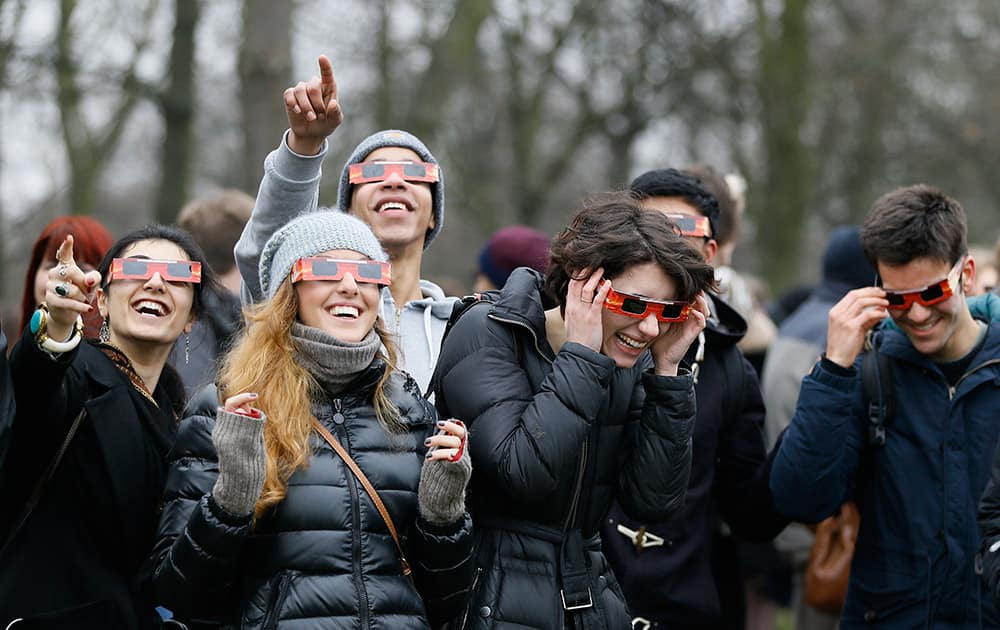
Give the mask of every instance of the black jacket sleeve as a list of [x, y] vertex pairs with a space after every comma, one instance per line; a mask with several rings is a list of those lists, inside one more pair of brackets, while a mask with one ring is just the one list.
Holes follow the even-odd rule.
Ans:
[[442, 349], [438, 368], [440, 372], [439, 403], [445, 400], [447, 414], [466, 421], [470, 431], [470, 453], [478, 476], [513, 499], [537, 503], [549, 501], [563, 479], [572, 478], [581, 448], [589, 433], [591, 421], [598, 414], [605, 399], [615, 365], [613, 360], [580, 344], [566, 343], [556, 355], [551, 370], [534, 391], [531, 380], [518, 360], [517, 342], [510, 328], [487, 319], [485, 309], [472, 309], [457, 322]]
[[993, 460], [991, 477], [982, 496], [979, 506], [978, 521], [982, 535], [981, 553], [982, 563], [982, 578], [994, 603], [1000, 606], [1000, 444], [998, 444]]
[[[619, 502], [626, 513], [638, 520], [657, 522], [665, 521], [682, 509], [689, 481], [692, 455], [692, 436], [696, 407], [693, 378], [689, 372], [673, 377], [658, 376], [650, 369], [646, 369], [633, 397], [631, 414], [632, 420], [627, 428], [626, 454], [620, 478]], [[644, 367], [651, 362], [643, 361]]]
[[211, 490], [218, 475], [218, 461], [211, 439], [217, 402], [214, 385], [209, 385], [194, 397], [180, 426], [176, 443], [171, 453], [164, 502], [157, 539], [153, 553], [155, 570], [154, 581], [161, 603], [184, 619], [223, 619], [229, 602], [236, 596], [234, 585], [244, 542], [250, 531], [251, 516], [237, 517], [226, 513], [211, 497]]
[[743, 358], [744, 378], [744, 397], [740, 411], [735, 417], [723, 419], [724, 430], [720, 432], [716, 457], [715, 496], [723, 518], [737, 536], [749, 541], [762, 542], [772, 539], [790, 522], [776, 510], [770, 490], [769, 481], [773, 457], [766, 452], [763, 431], [765, 411], [758, 378], [750, 363]]
[[0, 329], [0, 472], [4, 467], [5, 457], [10, 440], [11, 430], [16, 410], [8, 359], [7, 337]]

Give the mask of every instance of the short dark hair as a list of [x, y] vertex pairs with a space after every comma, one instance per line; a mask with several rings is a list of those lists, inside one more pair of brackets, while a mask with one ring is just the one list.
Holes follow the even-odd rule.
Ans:
[[161, 240], [173, 242], [186, 253], [190, 260], [202, 263], [201, 282], [193, 285], [194, 293], [192, 312], [199, 319], [205, 314], [204, 296], [206, 291], [219, 291], [218, 281], [202, 250], [190, 234], [178, 227], [159, 224], [151, 224], [133, 231], [116, 241], [107, 252], [98, 267], [102, 280], [102, 288], [106, 291], [110, 283], [110, 269], [112, 261], [132, 245], [140, 241], [151, 240]]
[[954, 263], [967, 253], [967, 225], [965, 212], [959, 203], [934, 187], [921, 184], [897, 189], [884, 195], [876, 201], [863, 224], [861, 235], [863, 251], [870, 263], [877, 268], [879, 262], [892, 266], [901, 266], [919, 258], [931, 258], [947, 263]]
[[209, 264], [217, 273], [226, 273], [235, 266], [234, 247], [251, 215], [255, 202], [251, 196], [239, 190], [227, 189], [213, 195], [192, 200], [183, 207], [177, 218], [177, 224], [192, 235], [205, 254]]
[[644, 208], [628, 194], [611, 194], [586, 200], [568, 225], [552, 242], [550, 263], [544, 285], [547, 294], [564, 309], [569, 281], [572, 277], [580, 278], [584, 271], [603, 267], [606, 279], [616, 277], [632, 266], [650, 262], [656, 263], [676, 284], [678, 300], [691, 301], [700, 291], [716, 289], [713, 268], [705, 263], [700, 253], [675, 231], [669, 219], [660, 212]]
[[672, 168], [649, 171], [637, 177], [630, 183], [629, 188], [635, 198], [640, 201], [644, 199], [655, 197], [673, 197], [680, 198], [698, 210], [700, 214], [708, 218], [711, 226], [712, 238], [718, 241], [720, 208], [719, 203], [715, 196], [704, 187], [699, 179], [693, 175], [684, 173]]
[[713, 238], [721, 245], [731, 242], [739, 235], [739, 216], [737, 212], [737, 204], [724, 177], [711, 166], [703, 163], [696, 163], [683, 168], [682, 172], [695, 177], [706, 191], [716, 198], [719, 209], [718, 218], [713, 229]]

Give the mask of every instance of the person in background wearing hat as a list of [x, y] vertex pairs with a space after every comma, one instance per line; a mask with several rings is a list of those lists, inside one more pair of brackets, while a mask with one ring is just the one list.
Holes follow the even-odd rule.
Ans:
[[[192, 402], [173, 451], [156, 552], [156, 587], [163, 603], [183, 619], [212, 619], [244, 628], [435, 628], [457, 614], [472, 579], [472, 531], [463, 496], [472, 471], [463, 423], [441, 420], [407, 374], [393, 368], [397, 348], [378, 316], [381, 295], [390, 285], [390, 265], [376, 237], [364, 222], [336, 211], [319, 211], [298, 217], [276, 232], [262, 248], [258, 280], [266, 299], [250, 308], [247, 326], [221, 368], [218, 393], [211, 385]], [[330, 440], [340, 443], [374, 487], [373, 493], [349, 467], [349, 458], [336, 453]], [[381, 515], [374, 498], [378, 493], [391, 518]], [[406, 576], [406, 554], [413, 568], [412, 580]]]
[[174, 346], [169, 360], [181, 376], [189, 397], [215, 379], [220, 356], [230, 345], [242, 323], [240, 299], [241, 279], [233, 255], [233, 248], [251, 214], [254, 204], [254, 198], [239, 190], [222, 190], [215, 194], [190, 201], [182, 208], [176, 222], [179, 226], [189, 232], [205, 253], [210, 265], [219, 278], [219, 289], [206, 292], [206, 316], [195, 322], [191, 332]]
[[[433, 283], [420, 278], [423, 253], [440, 231], [444, 220], [444, 175], [433, 155], [418, 138], [402, 130], [382, 130], [364, 139], [355, 149], [342, 170], [336, 209], [353, 215], [368, 223], [392, 261], [394, 274], [391, 290], [383, 292], [380, 312], [389, 332], [397, 335], [401, 352], [399, 367], [410, 373], [425, 392], [438, 357], [440, 344], [454, 301]], [[322, 54], [319, 59], [320, 76], [287, 89], [283, 96], [290, 128], [277, 149], [268, 154], [254, 212], [234, 251], [244, 282], [244, 302], [262, 300], [263, 290], [255, 278], [262, 246], [277, 229], [298, 215], [316, 210], [322, 163], [328, 151], [327, 138], [344, 120], [330, 61]]]
[[[875, 268], [865, 259], [859, 226], [843, 226], [834, 230], [830, 236], [823, 255], [821, 282], [808, 297], [780, 326], [778, 336], [765, 359], [762, 382], [766, 406], [765, 435], [772, 448], [781, 434], [789, 424], [795, 411], [801, 382], [819, 358], [826, 346], [828, 316], [831, 308], [851, 290], [870, 285], [876, 276]], [[792, 567], [792, 602], [797, 628], [804, 630], [831, 630], [837, 627], [840, 617], [809, 606], [805, 600], [805, 572], [814, 538], [812, 530], [805, 525], [793, 523], [778, 536], [775, 545]], [[842, 519], [839, 514], [831, 519]]]
[[[602, 527], [603, 546], [628, 602], [635, 628], [661, 627], [720, 628], [723, 613], [712, 569], [713, 533], [720, 513], [735, 534], [751, 540], [768, 540], [783, 528], [787, 521], [774, 510], [768, 486], [769, 468], [761, 433], [764, 410], [755, 372], [736, 346], [746, 331], [746, 323], [731, 307], [715, 295], [708, 296], [709, 316], [704, 330], [686, 352], [685, 361], [695, 375], [696, 417], [694, 428], [692, 466], [683, 511], [668, 521], [644, 521], [630, 517], [617, 503]], [[671, 169], [647, 172], [630, 183], [630, 191], [642, 206], [659, 211], [668, 217], [703, 262], [710, 263], [718, 247], [713, 237], [719, 213], [717, 200], [693, 176]], [[732, 553], [727, 565], [734, 574], [737, 559]]]
[[478, 270], [474, 287], [475, 293], [503, 288], [511, 272], [518, 267], [529, 267], [541, 273], [546, 273], [549, 257], [549, 237], [536, 229], [521, 225], [513, 225], [497, 230], [480, 252], [478, 259]]

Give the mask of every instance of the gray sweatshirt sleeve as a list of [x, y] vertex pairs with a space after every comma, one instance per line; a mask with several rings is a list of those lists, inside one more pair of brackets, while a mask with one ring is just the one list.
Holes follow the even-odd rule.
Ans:
[[264, 159], [264, 172], [253, 212], [234, 249], [235, 258], [242, 280], [241, 300], [245, 306], [263, 300], [263, 291], [260, 285], [258, 265], [262, 249], [271, 235], [293, 218], [317, 208], [322, 163], [328, 151], [327, 141], [316, 156], [304, 156], [294, 153], [287, 145], [287, 130], [279, 146]]

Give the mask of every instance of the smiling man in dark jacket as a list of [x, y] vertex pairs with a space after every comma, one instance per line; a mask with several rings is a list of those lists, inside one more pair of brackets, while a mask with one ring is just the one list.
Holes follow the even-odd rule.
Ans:
[[[968, 256], [965, 212], [958, 203], [934, 188], [921, 185], [895, 190], [876, 201], [861, 230], [865, 255], [879, 271], [882, 285], [852, 290], [830, 310], [826, 352], [803, 382], [795, 414], [775, 460], [770, 483], [779, 509], [796, 520], [815, 523], [833, 514], [849, 496], [858, 504], [860, 526], [840, 628], [875, 626], [882, 628], [996, 628], [1000, 617], [981, 587], [976, 505], [989, 477], [992, 452], [1000, 431], [1000, 327], [973, 318], [966, 297], [975, 279], [975, 262]], [[890, 363], [895, 410], [885, 428], [884, 444], [869, 429], [860, 368], [867, 338]], [[897, 327], [878, 326], [888, 314]]]

